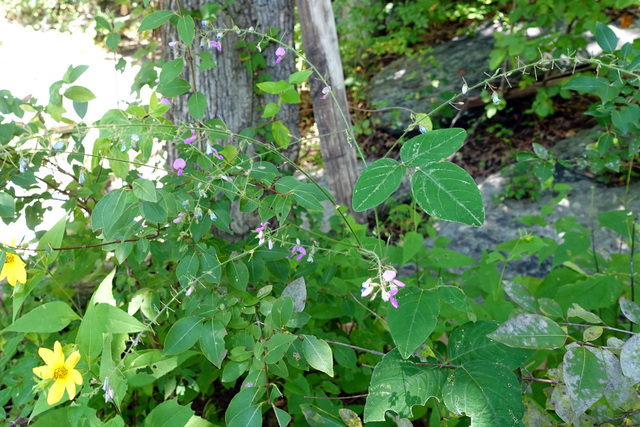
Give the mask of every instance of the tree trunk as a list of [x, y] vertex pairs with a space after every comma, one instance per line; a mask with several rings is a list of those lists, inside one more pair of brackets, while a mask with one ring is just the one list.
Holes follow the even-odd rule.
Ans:
[[[208, 99], [203, 120], [215, 118], [223, 121], [232, 133], [239, 134], [244, 128], [256, 128], [265, 124], [265, 120], [261, 118], [262, 107], [269, 102], [277, 103], [278, 97], [274, 95], [258, 96], [254, 93], [254, 87], [260, 74], [271, 75], [274, 81], [285, 80], [295, 71], [295, 55], [285, 55], [277, 65], [275, 51], [278, 46], [272, 43], [259, 52], [246, 46], [239, 48], [238, 44], [242, 39], [232, 29], [236, 26], [241, 29], [252, 27], [258, 32], [265, 34], [270, 27], [278, 27], [280, 40], [289, 46], [293, 45], [295, 18], [293, 0], [238, 0], [217, 12], [217, 20], [206, 27], [201, 27], [201, 21], [196, 18], [196, 36], [192, 48], [196, 66], [200, 60], [194, 55], [207, 49], [208, 41], [212, 40], [220, 42], [222, 50], [212, 49], [217, 67], [203, 71], [196, 67], [193, 80], [190, 65], [186, 63], [182, 76]], [[257, 215], [249, 216], [240, 213], [237, 204], [230, 213], [234, 219], [231, 227], [238, 237], [245, 236], [259, 222]], [[280, 107], [278, 118], [289, 130], [293, 137], [297, 139], [299, 118], [298, 105], [285, 104]], [[191, 92], [174, 99], [170, 116], [173, 123], [194, 122], [189, 115], [187, 103]], [[175, 60], [176, 50], [167, 47], [168, 42], [178, 40], [176, 27], [165, 24], [162, 31], [163, 45], [166, 49], [165, 60]], [[201, 10], [208, 0], [179, 0], [184, 11]], [[266, 62], [266, 68], [251, 69], [252, 61], [246, 58], [262, 54]], [[284, 154], [293, 161], [297, 160], [299, 145], [294, 143]], [[262, 38], [253, 34], [247, 34], [243, 39], [248, 43], [258, 43]], [[167, 147], [169, 168], [177, 156], [173, 147]], [[211, 32], [211, 28], [228, 29], [221, 40], [217, 40], [215, 32]], [[167, 0], [167, 9], [178, 11], [178, 0]], [[203, 30], [210, 32], [204, 39], [204, 48], [199, 48], [201, 38], [197, 33]], [[253, 154], [253, 147], [238, 147], [249, 155]], [[232, 143], [228, 140], [219, 143]]]
[[328, 96], [322, 100], [324, 85], [319, 79], [311, 79], [311, 95], [315, 117], [321, 141], [321, 152], [328, 178], [330, 190], [338, 202], [348, 207], [357, 221], [362, 222], [367, 218], [363, 213], [352, 212], [352, 193], [358, 174], [355, 150], [352, 145], [350, 120], [344, 83], [343, 69], [340, 57], [333, 11], [330, 0], [297, 0], [298, 12], [306, 57], [319, 71], [326, 78], [338, 105]]

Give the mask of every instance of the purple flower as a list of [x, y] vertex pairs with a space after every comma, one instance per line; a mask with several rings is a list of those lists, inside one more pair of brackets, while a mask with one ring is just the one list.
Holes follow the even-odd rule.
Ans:
[[281, 62], [282, 59], [286, 52], [284, 48], [282, 47], [280, 47], [276, 49], [275, 54], [278, 58], [276, 62], [277, 63]]
[[322, 91], [323, 94], [322, 99], [326, 99], [327, 95], [331, 92], [331, 87], [329, 86], [327, 86], [323, 88]]
[[254, 230], [254, 231], [258, 233], [259, 243], [260, 246], [264, 243], [265, 239], [265, 228], [270, 224], [267, 220], [266, 222], [260, 224], [260, 226]]
[[395, 271], [391, 270], [386, 270], [383, 274], [383, 279], [390, 284], [393, 285], [400, 287], [405, 287], [406, 285], [402, 282], [396, 279], [395, 278], [397, 274]]
[[164, 104], [168, 106], [171, 106], [171, 102], [167, 97], [163, 97], [160, 101], [160, 103]]
[[219, 51], [221, 51], [221, 44], [219, 42], [215, 41], [211, 41], [209, 42], [209, 46], [210, 48], [214, 47]]
[[186, 213], [180, 212], [177, 217], [172, 222], [177, 224], [181, 222], [185, 214]]
[[215, 148], [214, 148], [209, 144], [208, 143], [206, 149], [206, 153], [207, 155], [211, 155], [213, 154], [220, 160], [224, 160], [224, 157], [221, 156]]
[[180, 176], [182, 175], [183, 171], [186, 167], [186, 163], [184, 159], [180, 158], [177, 158], [173, 163], [173, 168], [178, 172], [177, 175]]
[[175, 47], [177, 43], [176, 41], [172, 41], [174, 42], [170, 42], [167, 44], [171, 47]]
[[191, 129], [192, 136], [184, 140], [185, 145], [186, 144], [189, 144], [194, 141], [196, 137], [196, 133], [195, 130]]
[[291, 253], [292, 254], [287, 257], [289, 258], [293, 257], [296, 253], [297, 252], [300, 254], [296, 257], [296, 261], [300, 261], [307, 253], [304, 247], [301, 246], [300, 243], [299, 239], [296, 239], [297, 244], [292, 247]]
[[396, 293], [397, 295], [398, 289], [397, 287], [392, 287], [389, 291], [388, 296], [389, 294], [389, 301], [390, 301], [392, 306], [397, 309], [398, 307], [398, 303], [396, 299], [395, 298]]

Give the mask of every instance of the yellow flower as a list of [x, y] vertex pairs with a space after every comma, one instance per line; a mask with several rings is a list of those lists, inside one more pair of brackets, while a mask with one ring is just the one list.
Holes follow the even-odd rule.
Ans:
[[39, 348], [38, 353], [47, 365], [33, 368], [33, 373], [42, 379], [54, 379], [55, 381], [48, 392], [47, 402], [50, 406], [61, 400], [66, 387], [69, 398], [73, 399], [76, 393], [76, 384], [80, 385], [84, 382], [81, 374], [74, 368], [80, 359], [80, 354], [78, 350], [74, 352], [65, 360], [61, 345], [57, 340], [54, 345], [54, 351], [44, 348]]
[[[0, 281], [6, 277], [8, 281], [11, 286], [15, 286], [17, 282], [26, 283], [26, 277], [27, 277], [25, 268], [26, 264], [15, 254], [10, 253], [6, 252], [6, 256], [4, 265], [0, 274]], [[13, 239], [11, 246], [15, 247], [15, 239]]]

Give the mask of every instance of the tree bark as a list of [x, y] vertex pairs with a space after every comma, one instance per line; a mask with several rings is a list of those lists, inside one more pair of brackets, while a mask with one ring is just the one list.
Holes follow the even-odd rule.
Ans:
[[[241, 29], [252, 27], [258, 32], [265, 34], [270, 27], [280, 27], [281, 42], [293, 46], [295, 17], [293, 0], [237, 0], [217, 12], [217, 20], [206, 27], [201, 27], [201, 21], [196, 18], [196, 36], [192, 48], [195, 64], [193, 80], [190, 65], [186, 63], [182, 76], [208, 99], [203, 120], [214, 118], [221, 119], [232, 133], [239, 134], [243, 129], [263, 127], [266, 122], [261, 117], [262, 107], [269, 102], [277, 103], [278, 97], [274, 95], [257, 96], [253, 90], [260, 74], [271, 75], [274, 81], [285, 80], [295, 71], [295, 56], [290, 54], [284, 56], [279, 64], [275, 53], [278, 45], [271, 43], [260, 53], [246, 46], [237, 47], [241, 39], [232, 29], [236, 26]], [[298, 138], [299, 110], [297, 104], [282, 104], [277, 118], [287, 127], [294, 138]], [[246, 235], [259, 222], [257, 215], [249, 216], [240, 213], [236, 205], [231, 213], [234, 220], [230, 227], [238, 237]], [[173, 123], [194, 122], [189, 115], [187, 103], [192, 92], [174, 98], [170, 116]], [[221, 51], [212, 50], [217, 67], [202, 71], [196, 67], [200, 60], [194, 55], [207, 49], [208, 40], [218, 41], [222, 47]], [[165, 60], [176, 59], [176, 50], [167, 47], [168, 42], [178, 40], [177, 29], [165, 23], [162, 33], [163, 43], [166, 49]], [[179, 0], [184, 11], [200, 10], [209, 0]], [[199, 47], [201, 38], [198, 31], [211, 30], [211, 24], [214, 28], [229, 29], [219, 41], [214, 32], [204, 36], [204, 48]], [[252, 69], [250, 57], [263, 54], [267, 68]], [[299, 144], [293, 144], [283, 153], [294, 162], [298, 158]], [[167, 159], [169, 167], [178, 156], [172, 146], [167, 148]], [[178, 12], [178, 0], [166, 0], [165, 8]], [[258, 35], [248, 34], [243, 39], [248, 43], [258, 43], [261, 39]], [[238, 147], [249, 155], [253, 155], [253, 147]], [[222, 145], [233, 141], [218, 140]]]
[[330, 0], [297, 0], [298, 12], [306, 57], [326, 79], [337, 102], [337, 106], [330, 95], [322, 100], [324, 85], [319, 79], [311, 79], [311, 95], [315, 117], [321, 141], [321, 152], [328, 178], [330, 190], [338, 202], [348, 207], [356, 220], [362, 223], [366, 218], [363, 213], [355, 213], [352, 209], [352, 193], [358, 174], [355, 150], [352, 145], [350, 120], [344, 83], [343, 69], [340, 57], [334, 17]]

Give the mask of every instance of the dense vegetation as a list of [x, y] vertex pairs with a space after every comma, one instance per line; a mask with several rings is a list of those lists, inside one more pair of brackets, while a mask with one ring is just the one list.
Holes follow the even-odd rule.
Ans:
[[[0, 366], [0, 418], [16, 425], [140, 425], [392, 425], [497, 426], [520, 425], [634, 425], [639, 423], [640, 309], [636, 298], [638, 215], [625, 207], [594, 214], [591, 229], [569, 216], [549, 225], [547, 219], [569, 190], [554, 183], [555, 155], [538, 143], [518, 156], [521, 172], [536, 177], [535, 192], [553, 192], [553, 202], [525, 221], [555, 228], [557, 240], [523, 231], [521, 237], [485, 250], [481, 260], [447, 249], [448, 240], [438, 236], [434, 221], [455, 221], [478, 227], [485, 221], [482, 197], [472, 175], [447, 160], [464, 145], [467, 129], [434, 127], [433, 111], [417, 111], [399, 143], [399, 158], [384, 156], [366, 165], [353, 192], [353, 209], [370, 213], [374, 227], [360, 224], [320, 185], [280, 152], [305, 140], [293, 140], [278, 115], [281, 104], [301, 102], [298, 91], [312, 79], [324, 81], [326, 102], [336, 102], [331, 88], [299, 49], [281, 44], [275, 29], [264, 35], [253, 28], [215, 28], [212, 23], [223, 5], [214, 3], [200, 11], [171, 11], [127, 1], [83, 4], [92, 13], [98, 41], [115, 51], [133, 34], [150, 36], [164, 24], [176, 26], [178, 37], [170, 48], [198, 53], [199, 67], [212, 67], [221, 38], [232, 38], [258, 62], [266, 45], [276, 44], [275, 56], [298, 55], [300, 68], [285, 81], [256, 80], [255, 91], [280, 97], [263, 109], [264, 129], [230, 130], [222, 120], [203, 117], [208, 100], [182, 77], [185, 61], [195, 65], [191, 53], [180, 60], [147, 62], [138, 83], [153, 87], [153, 96], [123, 110], [111, 109], [96, 123], [68, 120], [69, 109], [82, 118], [95, 95], [87, 88], [74, 84], [87, 67], [71, 65], [63, 77], [53, 75], [49, 101], [16, 99], [8, 90], [0, 91], [0, 218], [9, 226], [22, 217], [36, 238], [22, 242], [3, 236], [0, 264], [4, 284]], [[367, 85], [373, 71], [400, 55], [416, 55], [425, 45], [489, 19], [501, 24], [486, 81], [466, 84], [443, 105], [453, 107], [468, 90], [484, 90], [488, 108], [499, 116], [507, 104], [496, 90], [497, 80], [527, 71], [526, 85], [561, 61], [592, 67], [538, 93], [532, 108], [542, 117], [553, 109], [553, 96], [589, 94], [588, 112], [605, 130], [583, 155], [561, 165], [620, 175], [627, 186], [635, 179], [640, 140], [640, 41], [619, 45], [613, 19], [632, 19], [635, 1], [611, 0], [500, 1], [472, 0], [441, 4], [430, 0], [394, 2], [334, 1], [348, 85], [358, 133], [375, 127], [367, 115]], [[393, 239], [384, 239], [376, 209], [389, 202], [404, 177], [410, 178], [412, 201], [395, 211]], [[528, 256], [552, 263], [548, 276], [503, 278], [508, 263]], [[234, 207], [241, 212], [257, 212], [261, 221], [247, 237], [231, 235]], [[603, 253], [594, 239], [598, 227], [619, 233], [619, 252]], [[11, 0], [14, 17], [33, 23], [43, 18], [28, 0]], [[189, 122], [173, 123], [166, 114], [179, 97], [188, 97]], [[54, 1], [45, 18], [63, 27], [75, 17]], [[41, 229], [52, 200], [58, 201], [66, 215], [47, 230]], [[589, 31], [603, 52], [594, 58], [579, 55]], [[179, 156], [169, 167], [157, 153], [173, 142]], [[527, 28], [547, 28], [539, 37], [527, 37]], [[136, 58], [146, 57], [153, 44], [141, 47]], [[422, 245], [428, 236], [435, 242], [431, 248]], [[322, 203], [333, 205], [330, 218]], [[252, 146], [251, 156], [238, 147]]]

